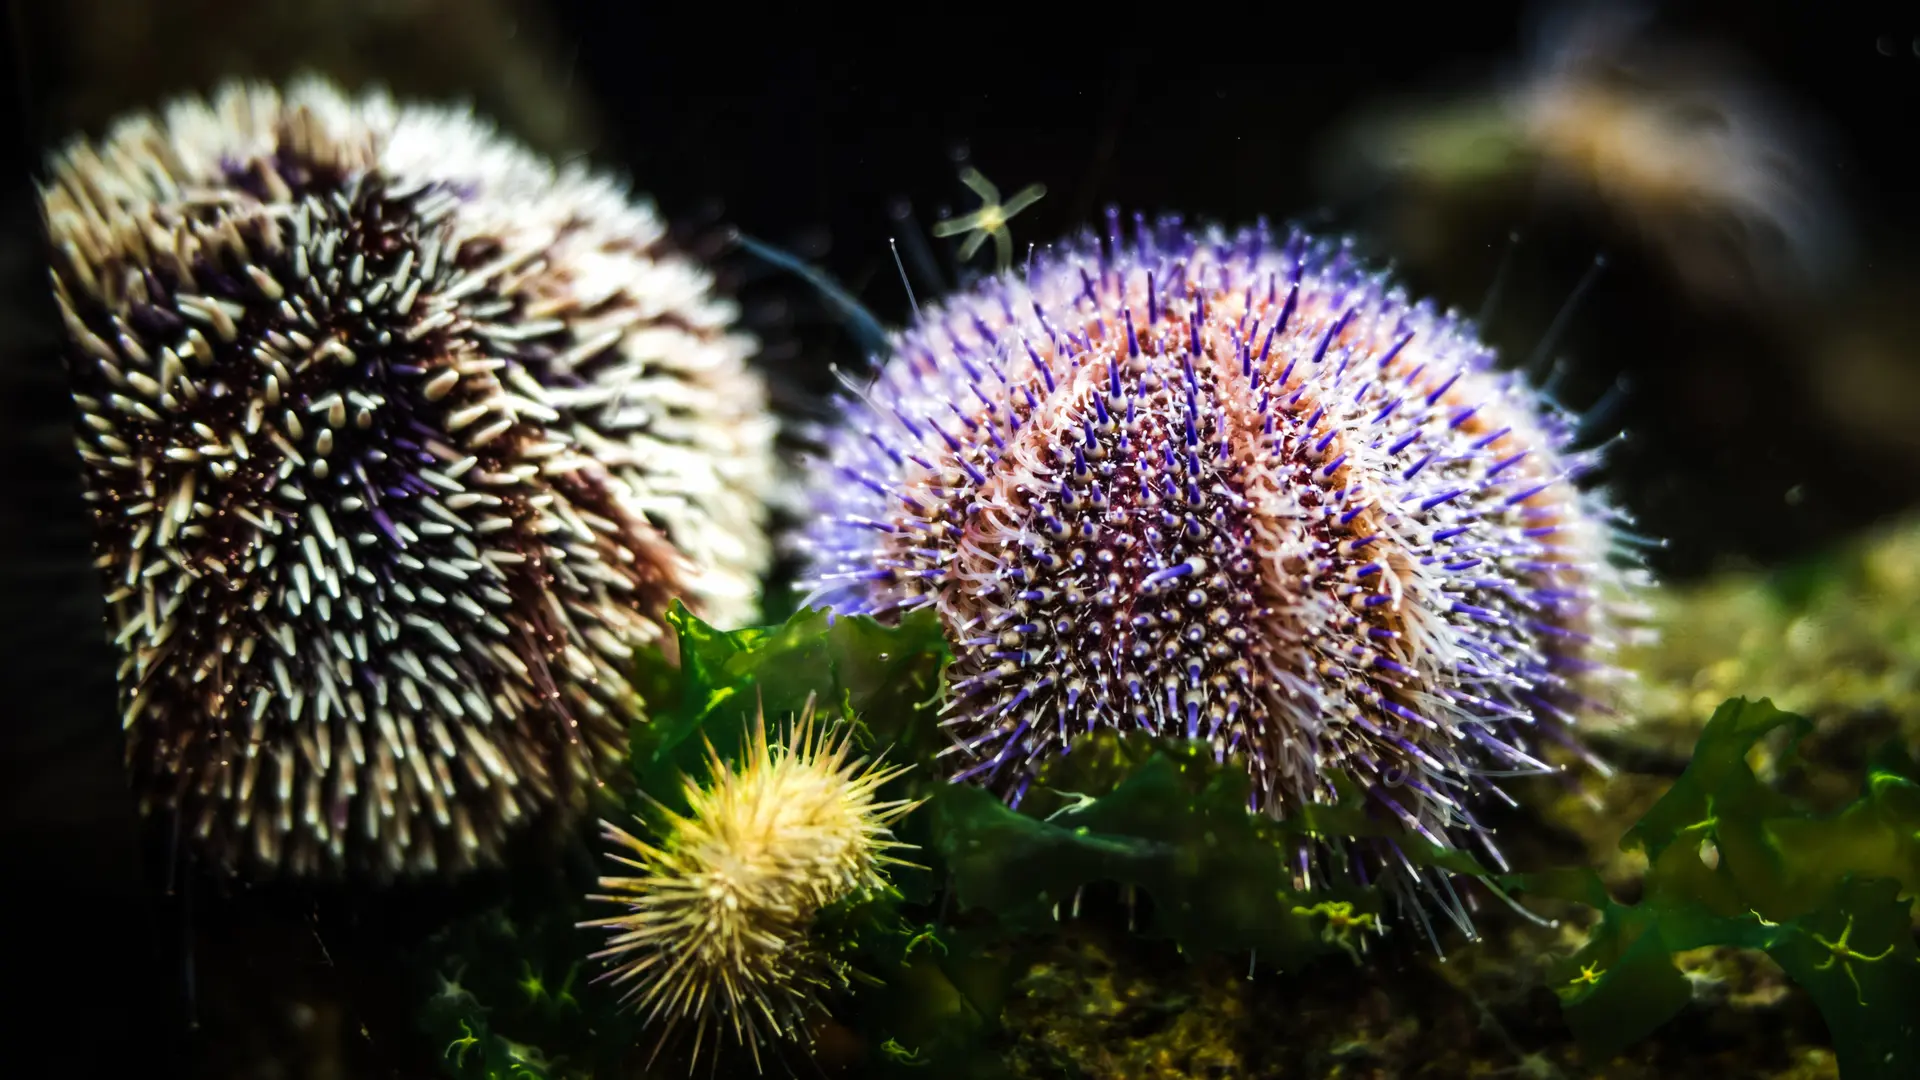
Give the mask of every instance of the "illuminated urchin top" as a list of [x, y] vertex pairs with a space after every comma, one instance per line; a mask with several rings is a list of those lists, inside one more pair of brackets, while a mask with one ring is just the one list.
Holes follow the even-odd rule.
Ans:
[[808, 579], [816, 598], [843, 612], [893, 613], [930, 604], [944, 621], [954, 653], [948, 708], [954, 778], [985, 783], [1017, 800], [1040, 762], [1086, 730], [1116, 726], [1198, 738], [1247, 756], [1257, 806], [1281, 817], [1299, 804], [1335, 800], [1335, 777], [1350, 776], [1377, 807], [1442, 845], [1464, 829], [1500, 858], [1467, 809], [1497, 775], [1539, 770], [1538, 736], [1562, 737], [1618, 633], [1606, 599], [1624, 577], [1608, 563], [1610, 512], [1572, 484], [1591, 456], [1565, 453], [1572, 427], [1516, 376], [1497, 374], [1469, 324], [1407, 298], [1340, 248], [1296, 234], [1278, 242], [1264, 230], [1193, 235], [1168, 220], [1123, 244], [1116, 215], [1107, 241], [1071, 243], [931, 309], [898, 339], [894, 356], [826, 439], [828, 462], [818, 469]]
[[876, 791], [906, 768], [865, 765], [853, 755], [850, 726], [834, 732], [817, 725], [811, 699], [786, 738], [770, 744], [762, 717], [733, 767], [711, 754], [709, 782], [686, 781], [687, 812], [666, 816], [660, 846], [649, 845], [606, 822], [606, 838], [640, 857], [612, 856], [643, 876], [601, 878], [610, 894], [591, 898], [627, 905], [628, 913], [580, 925], [616, 930], [608, 948], [593, 955], [612, 964], [604, 978], [628, 986], [623, 1000], [634, 1001], [649, 1023], [664, 1022], [662, 1045], [682, 1021], [696, 1025], [695, 1059], [713, 1028], [727, 1030], [758, 1059], [763, 1041], [799, 1039], [823, 992], [846, 986], [846, 975], [810, 936], [817, 913], [833, 904], [886, 891], [885, 866], [899, 862], [887, 853], [902, 846], [888, 828], [914, 804], [878, 801]]
[[589, 770], [580, 746], [615, 755], [634, 705], [623, 671], [633, 645], [659, 636], [658, 613], [675, 593], [722, 621], [746, 616], [767, 554], [759, 520], [773, 434], [728, 305], [709, 296], [707, 274], [666, 249], [659, 221], [609, 179], [549, 166], [462, 111], [398, 106], [379, 94], [352, 101], [309, 81], [286, 92], [246, 85], [120, 122], [98, 145], [78, 141], [58, 156], [43, 198], [75, 397], [83, 414], [80, 449], [117, 644], [131, 764], [149, 807], [175, 808], [222, 859], [321, 873], [361, 864], [383, 874], [468, 865], [494, 857], [509, 825], [557, 799]]

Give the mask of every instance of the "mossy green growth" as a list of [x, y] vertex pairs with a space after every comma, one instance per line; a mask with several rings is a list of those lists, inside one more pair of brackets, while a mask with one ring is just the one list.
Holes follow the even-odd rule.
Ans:
[[[575, 923], [602, 914], [586, 899], [601, 868], [584, 821], [581, 829], [553, 839], [552, 860], [513, 875], [474, 882], [481, 904], [462, 901], [463, 914], [448, 921], [429, 941], [408, 955], [404, 964], [418, 996], [417, 1029], [424, 1041], [412, 1051], [437, 1066], [441, 1074], [466, 1080], [588, 1080], [594, 1076], [638, 1075], [652, 1041], [643, 1039], [638, 1019], [618, 1002], [618, 992], [592, 982], [601, 969], [587, 955], [601, 946], [605, 935], [578, 928]], [[595, 809], [614, 813], [618, 800], [603, 791]]]
[[1761, 573], [1726, 574], [1694, 586], [1658, 591], [1649, 596], [1660, 632], [1657, 643], [1626, 648], [1621, 661], [1638, 676], [1628, 687], [1628, 711], [1639, 719], [1629, 736], [1633, 742], [1684, 752], [1697, 736], [1700, 721], [1731, 696], [1766, 697], [1817, 722], [1821, 742], [1848, 741], [1860, 721], [1882, 717], [1911, 742], [1920, 741], [1920, 517], [1907, 519], [1836, 550]]
[[1715, 944], [1763, 950], [1811, 994], [1829, 1028], [1845, 1080], [1920, 1076], [1920, 955], [1914, 946], [1912, 900], [1920, 885], [1920, 772], [1909, 755], [1892, 749], [1875, 760], [1859, 799], [1834, 814], [1812, 814], [1757, 778], [1748, 757], [1765, 739], [1785, 737], [1785, 752], [1811, 728], [1807, 720], [1762, 701], [1733, 700], [1723, 704], [1709, 721], [1686, 771], [1622, 841], [1646, 850], [1649, 866], [1639, 904], [1614, 902], [1590, 873], [1512, 878], [1515, 885], [1598, 907], [1603, 916], [1590, 941], [1555, 973], [1568, 1022], [1591, 1054], [1609, 1057], [1673, 1017], [1690, 999], [1689, 985], [1670, 959], [1678, 952]]

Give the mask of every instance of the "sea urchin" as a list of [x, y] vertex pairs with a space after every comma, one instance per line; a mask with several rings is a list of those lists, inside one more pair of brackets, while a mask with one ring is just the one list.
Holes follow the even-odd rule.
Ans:
[[[1497, 862], [1501, 858], [1471, 810], [1501, 775], [1549, 769], [1537, 744], [1567, 736], [1619, 631], [1609, 599], [1629, 575], [1610, 564], [1609, 509], [1574, 484], [1594, 455], [1569, 452], [1574, 426], [1515, 375], [1498, 374], [1469, 324], [1409, 300], [1339, 246], [1258, 228], [1230, 235], [1138, 222], [1130, 243], [1111, 214], [1108, 238], [1065, 244], [926, 311], [825, 442], [807, 548], [813, 596], [839, 611], [885, 616], [930, 605], [942, 618], [953, 652], [946, 717], [952, 778], [986, 784], [1017, 802], [1039, 765], [1086, 731], [1110, 727], [1211, 741], [1219, 754], [1244, 754], [1255, 808], [1280, 817], [1305, 804], [1337, 801], [1345, 777], [1376, 812], [1443, 846], [1472, 835]], [[1295, 873], [1302, 887], [1328, 869], [1419, 878], [1398, 848], [1387, 844], [1302, 848]]]
[[490, 860], [512, 824], [565, 798], [590, 771], [592, 753], [617, 754], [634, 703], [622, 669], [673, 594], [726, 620], [748, 611], [765, 554], [758, 507], [769, 470], [771, 431], [728, 306], [709, 297], [705, 273], [666, 250], [659, 221], [606, 178], [550, 167], [463, 112], [348, 98], [313, 81], [287, 92], [246, 85], [121, 122], [99, 144], [77, 141], [57, 157], [42, 196], [74, 395], [83, 416], [79, 445], [120, 668], [129, 763], [147, 807], [168, 809], [221, 860], [316, 874], [358, 866], [393, 874]]
[[710, 750], [708, 782], [686, 781], [687, 813], [663, 815], [660, 846], [651, 845], [605, 822], [607, 839], [638, 854], [639, 860], [612, 856], [642, 876], [601, 878], [609, 894], [592, 898], [627, 905], [627, 914], [581, 924], [617, 930], [608, 948], [593, 955], [615, 964], [604, 978], [629, 985], [624, 1000], [635, 1001], [649, 1024], [663, 1023], [661, 1046], [684, 1021], [697, 1027], [692, 1053], [697, 1058], [713, 1027], [749, 1048], [757, 1065], [762, 1043], [800, 1038], [823, 993], [846, 986], [845, 971], [810, 934], [817, 914], [829, 905], [885, 892], [889, 851], [899, 848], [888, 827], [914, 804], [877, 801], [876, 791], [906, 768], [866, 766], [851, 756], [850, 727], [835, 733], [816, 725], [811, 697], [786, 739], [769, 743], [762, 715], [736, 763], [730, 766]]

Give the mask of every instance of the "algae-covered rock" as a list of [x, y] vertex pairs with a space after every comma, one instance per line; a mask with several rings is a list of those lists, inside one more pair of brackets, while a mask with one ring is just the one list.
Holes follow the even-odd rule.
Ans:
[[1897, 730], [1911, 742], [1920, 738], [1920, 519], [1895, 524], [1827, 558], [1767, 572], [1731, 574], [1691, 588], [1666, 591], [1654, 596], [1659, 642], [1628, 654], [1626, 663], [1638, 676], [1626, 706], [1636, 729], [1628, 744], [1684, 755], [1713, 709], [1730, 697], [1770, 698], [1780, 708], [1813, 719], [1815, 729], [1802, 751], [1817, 760], [1857, 771], [1867, 750]]
[[1005, 1061], [1016, 1077], [1051, 1077], [1067, 1075], [1139, 1077], [1144, 1080], [1247, 1075], [1243, 1036], [1246, 1025], [1246, 983], [1217, 958], [1183, 969], [1177, 985], [1170, 985], [1136, 955], [1110, 952], [1094, 927], [1069, 925], [1015, 984], [1016, 994], [1001, 1015], [1012, 1044]]
[[67, 3], [22, 5], [17, 12], [31, 72], [46, 85], [46, 122], [51, 131], [96, 128], [124, 112], [236, 77], [281, 81], [311, 72], [354, 90], [378, 82], [402, 97], [472, 100], [482, 112], [540, 151], [558, 156], [589, 149], [601, 138], [594, 104], [572, 72], [575, 65], [549, 7], [529, 0], [177, 0], [164, 4], [125, 3], [120, 0], [76, 0]]
[[[1579, 932], [1501, 931], [1479, 945], [1450, 949], [1445, 959], [1413, 949], [1379, 949], [1360, 966], [1338, 956], [1296, 973], [1254, 972], [1226, 957], [1186, 959], [1127, 934], [1122, 921], [1090, 919], [1061, 926], [1019, 981], [1002, 1014], [1005, 1075], [1030, 1080], [1238, 1078], [1384, 1080], [1404, 1077], [1542, 1080], [1651, 1080], [1692, 1074], [1774, 1080], [1832, 1080], [1839, 1075], [1818, 1014], [1801, 995], [1784, 995], [1744, 1008], [1704, 998], [1660, 1034], [1608, 1060], [1590, 1061], [1572, 1040], [1538, 962], [1556, 937], [1581, 938]], [[1771, 965], [1730, 951], [1723, 963], [1752, 963], [1762, 981]]]

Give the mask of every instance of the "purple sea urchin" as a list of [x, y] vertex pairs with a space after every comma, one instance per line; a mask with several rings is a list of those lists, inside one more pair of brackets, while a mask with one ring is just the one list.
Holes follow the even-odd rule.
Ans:
[[[840, 611], [885, 615], [931, 605], [943, 620], [954, 654], [947, 706], [953, 779], [980, 782], [1018, 801], [1039, 763], [1087, 730], [1117, 727], [1209, 740], [1219, 753], [1244, 753], [1256, 808], [1275, 815], [1338, 798], [1336, 779], [1349, 778], [1374, 808], [1442, 846], [1470, 836], [1501, 860], [1470, 808], [1504, 774], [1548, 770], [1536, 743], [1564, 739], [1619, 632], [1608, 598], [1625, 577], [1610, 564], [1609, 509], [1574, 485], [1593, 455], [1569, 452], [1573, 426], [1513, 374], [1498, 374], [1469, 324], [1409, 300], [1339, 247], [1295, 234], [1278, 243], [1265, 230], [1191, 235], [1176, 221], [1138, 225], [1129, 245], [1113, 215], [1105, 243], [1089, 239], [1035, 255], [1024, 272], [995, 277], [923, 314], [826, 444], [806, 546], [814, 596]], [[1353, 855], [1303, 849], [1297, 867], [1303, 884]], [[1390, 844], [1375, 852], [1392, 871], [1413, 870]]]
[[704, 273], [666, 249], [658, 221], [610, 180], [549, 166], [461, 111], [398, 106], [378, 94], [353, 101], [313, 81], [287, 92], [246, 85], [120, 123], [100, 144], [78, 141], [58, 156], [42, 196], [75, 396], [83, 417], [79, 446], [121, 667], [129, 764], [148, 809], [169, 809], [221, 859], [297, 871], [422, 872], [490, 860], [513, 823], [559, 801], [589, 772], [592, 753], [618, 754], [634, 703], [623, 671], [632, 646], [659, 636], [658, 614], [676, 593], [723, 620], [749, 611], [765, 551], [758, 507], [770, 470], [771, 431], [728, 306], [710, 297]]
[[786, 739], [770, 743], [762, 716], [733, 767], [712, 754], [709, 782], [686, 781], [688, 811], [664, 820], [666, 836], [656, 848], [607, 823], [606, 838], [640, 857], [612, 856], [642, 876], [601, 878], [602, 899], [628, 906], [623, 915], [581, 924], [617, 931], [608, 948], [594, 955], [613, 964], [605, 977], [621, 985], [651, 1023], [664, 1022], [662, 1042], [683, 1022], [695, 1025], [694, 1057], [708, 1044], [709, 1028], [728, 1032], [758, 1060], [761, 1043], [800, 1037], [823, 992], [846, 986], [846, 976], [810, 937], [816, 915], [830, 904], [886, 891], [885, 866], [898, 861], [887, 853], [902, 847], [888, 829], [912, 804], [877, 800], [877, 790], [906, 769], [865, 765], [853, 756], [848, 727], [834, 733], [816, 722], [811, 698]]

